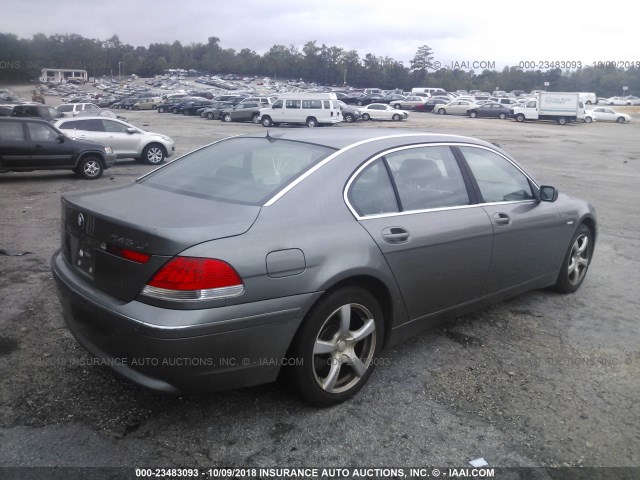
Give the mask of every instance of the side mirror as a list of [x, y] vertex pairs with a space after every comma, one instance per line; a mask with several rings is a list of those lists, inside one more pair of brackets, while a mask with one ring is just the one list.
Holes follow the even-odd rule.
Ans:
[[541, 186], [539, 192], [539, 200], [547, 202], [555, 202], [558, 197], [558, 192], [556, 188], [552, 186]]
[[137, 133], [137, 130], [131, 127], [128, 127], [126, 130], [127, 133], [132, 134]]
[[57, 143], [64, 143], [65, 140], [65, 136], [62, 134], [58, 134], [56, 138]]

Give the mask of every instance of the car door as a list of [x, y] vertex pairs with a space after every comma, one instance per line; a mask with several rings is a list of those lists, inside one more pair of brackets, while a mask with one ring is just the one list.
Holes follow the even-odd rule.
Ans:
[[50, 125], [46, 123], [27, 122], [27, 129], [31, 154], [30, 164], [34, 167], [75, 167], [75, 157], [72, 143], [68, 138], [61, 134]]
[[27, 141], [24, 129], [24, 123], [17, 121], [2, 121], [0, 124], [0, 165], [4, 168], [25, 168], [29, 166], [31, 159], [29, 142]]
[[596, 113], [596, 120], [599, 121], [612, 121], [610, 122], [616, 121], [617, 116], [616, 115], [614, 111], [608, 108], [603, 107], [595, 109]]
[[485, 294], [496, 293], [538, 278], [556, 271], [562, 262], [565, 246], [558, 244], [557, 239], [562, 237], [562, 231], [566, 228], [554, 203], [537, 201], [532, 190], [532, 181], [513, 163], [505, 157], [490, 149], [478, 146], [460, 146], [459, 150], [470, 169], [472, 179], [478, 190], [482, 207], [493, 225], [493, 245], [492, 260], [485, 288]]
[[492, 248], [492, 226], [488, 216], [480, 206], [474, 205], [469, 193], [469, 187], [449, 146], [443, 145], [409, 147], [389, 152], [372, 160], [362, 167], [348, 187], [348, 200], [360, 223], [376, 242], [390, 267], [400, 288], [411, 319], [417, 319], [476, 299], [481, 294], [490, 263]]
[[[142, 134], [140, 131], [116, 120], [104, 118], [100, 120], [103, 126], [105, 137], [104, 144], [112, 147], [119, 158], [128, 157], [133, 157], [139, 155], [141, 151], [140, 145]], [[131, 127], [133, 132], [128, 131]]]

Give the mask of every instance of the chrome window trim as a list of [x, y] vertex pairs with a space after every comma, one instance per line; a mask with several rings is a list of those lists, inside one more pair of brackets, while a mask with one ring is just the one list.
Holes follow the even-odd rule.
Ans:
[[343, 153], [357, 147], [374, 141], [405, 137], [423, 137], [426, 135], [433, 135], [435, 134], [423, 133], [417, 133], [413, 134], [399, 134], [376, 137], [359, 141], [345, 147], [333, 153], [318, 163], [298, 177], [277, 193], [263, 205], [265, 208], [272, 205], [283, 196], [301, 182], [328, 163]]
[[461, 146], [478, 148], [486, 150], [496, 154], [503, 158], [520, 171], [538, 190], [539, 186], [525, 171], [506, 156], [495, 150], [485, 146], [459, 142], [438, 142], [415, 145], [409, 145], [392, 148], [376, 155], [367, 161], [354, 172], [349, 179], [343, 191], [343, 198], [347, 206], [351, 212], [358, 221], [377, 218], [384, 218], [394, 216], [401, 216], [411, 214], [450, 210], [497, 205], [503, 205], [525, 203], [536, 203], [538, 200], [530, 199], [513, 201], [493, 202], [484, 202], [475, 204], [433, 208], [432, 209], [412, 210], [371, 215], [360, 216], [350, 202], [348, 196], [349, 189], [358, 175], [372, 163], [387, 154], [409, 149], [439, 146]]

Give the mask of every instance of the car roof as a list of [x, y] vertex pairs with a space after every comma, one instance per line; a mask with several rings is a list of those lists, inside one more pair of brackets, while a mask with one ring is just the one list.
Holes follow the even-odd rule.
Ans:
[[17, 122], [15, 121], [24, 122], [36, 122], [45, 124], [49, 125], [53, 125], [50, 122], [40, 117], [16, 117], [10, 116], [6, 117], [2, 116], [4, 117], [0, 117], [0, 121], [7, 122], [11, 121], [12, 122]]
[[420, 130], [389, 128], [369, 128], [365, 129], [356, 127], [341, 127], [328, 129], [297, 129], [277, 130], [269, 129], [263, 134], [256, 133], [243, 135], [245, 137], [280, 139], [318, 144], [337, 149], [342, 149], [360, 142], [382, 140], [392, 137], [401, 138], [406, 136], [406, 143], [465, 143], [483, 146], [496, 150], [496, 146], [484, 141], [473, 138], [455, 135], [425, 132]]

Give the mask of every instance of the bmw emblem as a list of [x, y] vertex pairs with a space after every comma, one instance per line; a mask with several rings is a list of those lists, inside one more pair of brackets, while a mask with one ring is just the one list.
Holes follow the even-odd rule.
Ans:
[[79, 228], [82, 230], [85, 224], [85, 219], [83, 214], [81, 213], [79, 213], [77, 217], [77, 223]]

